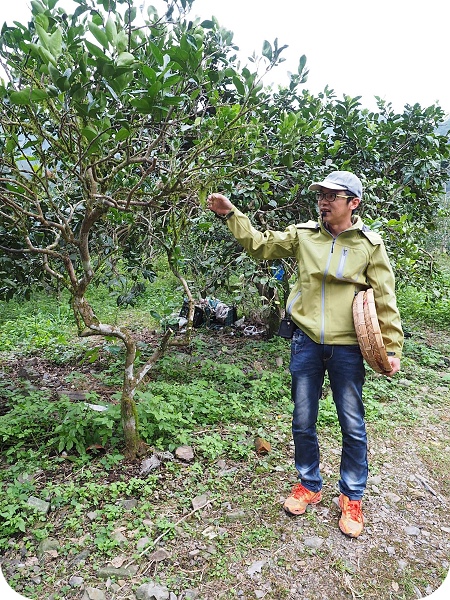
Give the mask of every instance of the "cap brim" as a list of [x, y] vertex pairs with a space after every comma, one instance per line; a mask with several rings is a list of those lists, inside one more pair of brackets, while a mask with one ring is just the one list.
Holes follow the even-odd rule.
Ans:
[[319, 191], [322, 187], [333, 190], [346, 190], [345, 186], [334, 184], [336, 183], [327, 182], [325, 179], [323, 182], [311, 184], [308, 189], [311, 191]]

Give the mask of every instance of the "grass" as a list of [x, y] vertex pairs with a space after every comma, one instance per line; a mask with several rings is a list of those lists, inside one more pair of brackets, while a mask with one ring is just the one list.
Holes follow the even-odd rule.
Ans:
[[[35, 297], [30, 304], [1, 306], [1, 343], [0, 398], [4, 412], [0, 417], [0, 548], [7, 563], [20, 555], [35, 556], [41, 542], [50, 536], [58, 540], [57, 560], [43, 564], [33, 584], [31, 567], [7, 570], [9, 583], [32, 600], [56, 593], [55, 598], [75, 598], [76, 591], [66, 583], [74, 571], [70, 565], [81, 552], [90, 551], [77, 570], [88, 586], [103, 587], [97, 575], [98, 568], [121, 556], [138, 567], [140, 576], [123, 585], [124, 598], [146, 579], [161, 581], [178, 594], [189, 588], [201, 587], [204, 598], [233, 598], [241, 588], [248, 598], [255, 588], [270, 583], [266, 598], [289, 598], [293, 582], [315, 576], [320, 587], [324, 572], [332, 583], [333, 597], [413, 598], [416, 591], [439, 587], [446, 569], [418, 546], [408, 551], [409, 538], [382, 542], [395, 546], [397, 555], [390, 557], [379, 543], [373, 549], [368, 541], [348, 546], [337, 535], [332, 500], [339, 470], [340, 433], [328, 382], [325, 382], [318, 425], [323, 457], [324, 497], [329, 508], [308, 510], [304, 519], [293, 521], [280, 514], [280, 496], [286, 495], [295, 479], [292, 461], [288, 362], [290, 345], [278, 338], [270, 341], [224, 336], [220, 332], [198, 331], [189, 352], [171, 351], [160, 361], [138, 394], [140, 424], [149, 452], [174, 450], [179, 444], [191, 444], [196, 458], [190, 463], [170, 459], [145, 478], [140, 472], [140, 464], [124, 460], [117, 393], [121, 384], [122, 348], [106, 339], [94, 343], [77, 339], [66, 302], [50, 302], [48, 298]], [[370, 470], [399, 485], [412, 473], [403, 473], [403, 461], [423, 464], [440, 495], [449, 494], [448, 422], [450, 326], [446, 321], [449, 311], [444, 297], [432, 303], [411, 289], [398, 294], [405, 325], [411, 336], [406, 339], [402, 373], [390, 381], [368, 369], [364, 395], [371, 445]], [[158, 326], [150, 311], [165, 318], [177, 308], [175, 283], [170, 279], [153, 284], [133, 308], [117, 308], [115, 300], [98, 288], [92, 297], [103, 317], [125, 323], [135, 331]], [[88, 392], [87, 401], [110, 407], [100, 414], [87, 408], [86, 404], [55, 395], [17, 377], [17, 365], [34, 356], [45, 371], [57, 372], [59, 384]], [[52, 509], [46, 516], [26, 505], [30, 495], [49, 500]], [[327, 540], [317, 552], [304, 547], [299, 540], [315, 534]], [[172, 557], [162, 562], [146, 563], [146, 556], [159, 547], [165, 548]], [[254, 439], [259, 436], [269, 440], [273, 448], [266, 456], [255, 453]], [[264, 557], [263, 578], [254, 580], [246, 575], [247, 568]], [[192, 499], [207, 493], [210, 505], [202, 511], [193, 511]], [[151, 540], [149, 553], [141, 558], [136, 543], [146, 536]], [[412, 519], [408, 500], [398, 504], [399, 518]], [[411, 552], [415, 558], [398, 574], [398, 558]], [[151, 344], [143, 341], [139, 346], [142, 359], [152, 351]], [[350, 560], [356, 548], [365, 548], [361, 563]], [[119, 528], [126, 538], [122, 547], [113, 535]], [[105, 448], [94, 455], [86, 449], [94, 443]], [[321, 597], [330, 597], [328, 587], [317, 591]], [[397, 455], [388, 454], [384, 447], [396, 446]], [[136, 507], [128, 509], [123, 501], [136, 500]], [[394, 462], [398, 480], [390, 472], [389, 462]]]

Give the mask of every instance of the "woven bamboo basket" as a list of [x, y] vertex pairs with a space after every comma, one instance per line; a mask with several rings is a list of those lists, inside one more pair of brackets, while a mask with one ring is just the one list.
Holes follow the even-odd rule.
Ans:
[[392, 370], [388, 358], [379, 325], [374, 298], [373, 291], [370, 287], [369, 289], [358, 293], [353, 302], [353, 318], [359, 344], [362, 354], [367, 363], [376, 371], [380, 373], [386, 373]]

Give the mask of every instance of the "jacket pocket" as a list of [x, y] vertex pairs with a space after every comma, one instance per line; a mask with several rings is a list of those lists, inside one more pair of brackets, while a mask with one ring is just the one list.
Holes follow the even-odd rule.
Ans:
[[337, 269], [336, 273], [336, 277], [340, 279], [341, 278], [343, 277], [345, 266], [347, 258], [349, 252], [349, 248], [345, 247], [342, 250], [339, 263]]

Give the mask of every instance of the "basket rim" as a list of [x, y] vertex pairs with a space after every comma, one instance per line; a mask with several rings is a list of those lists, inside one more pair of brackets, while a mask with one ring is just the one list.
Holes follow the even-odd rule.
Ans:
[[373, 289], [369, 288], [359, 292], [355, 297], [353, 303], [353, 316], [355, 329], [359, 345], [363, 356], [367, 363], [376, 371], [380, 373], [388, 373], [392, 368], [389, 362], [382, 335], [377, 315]]

